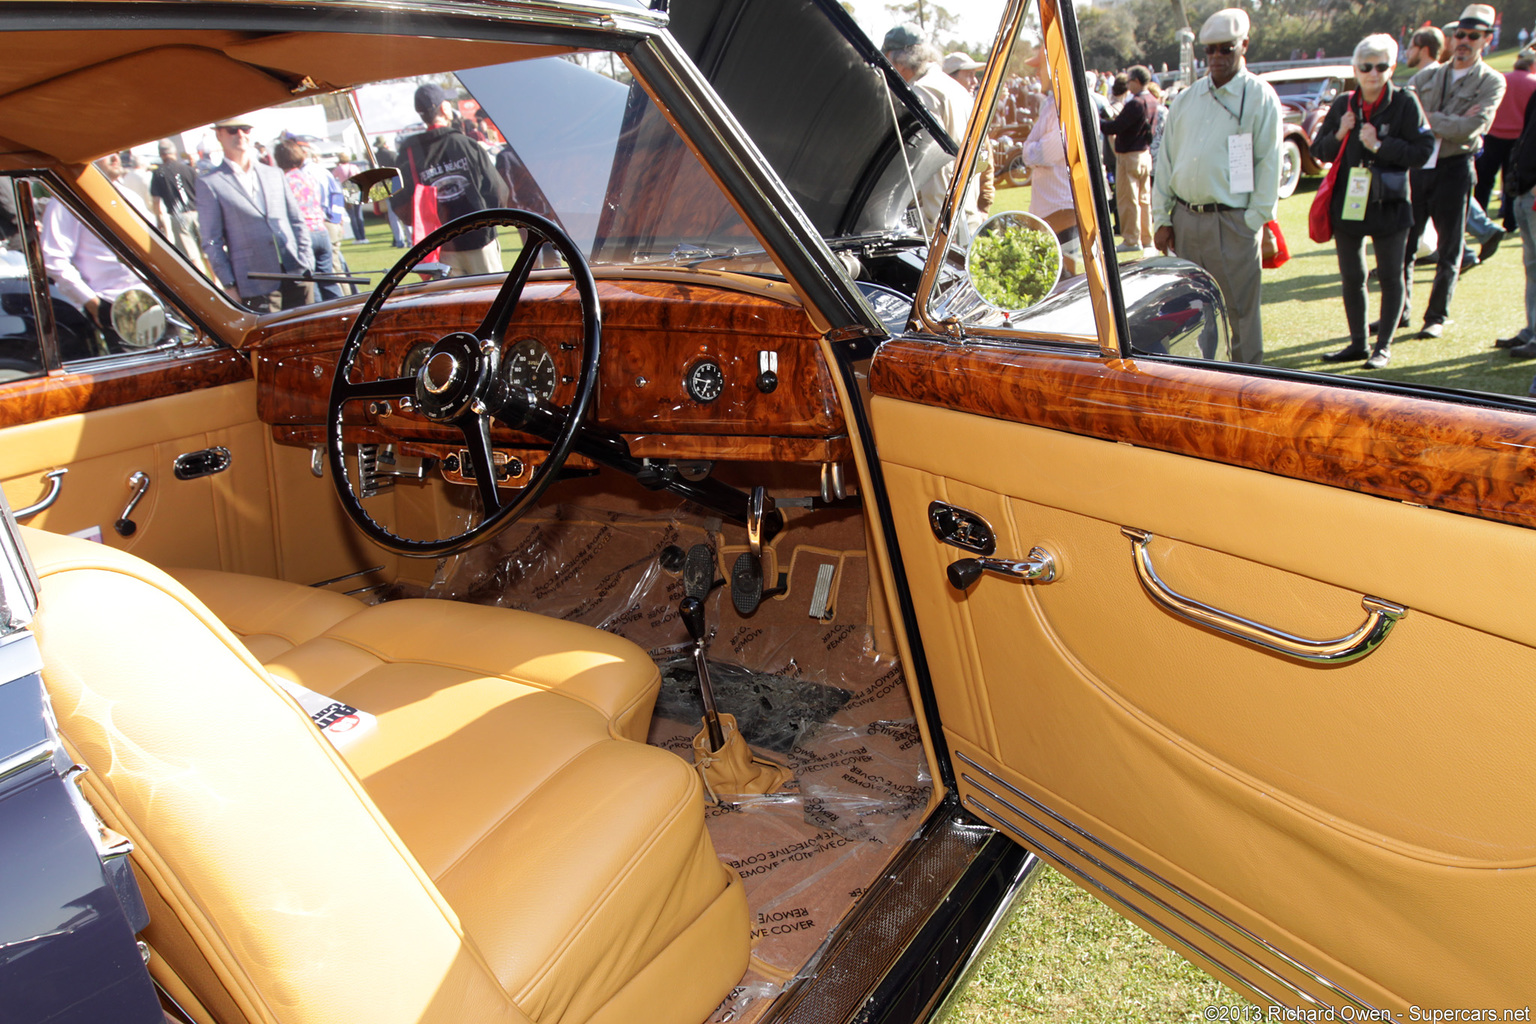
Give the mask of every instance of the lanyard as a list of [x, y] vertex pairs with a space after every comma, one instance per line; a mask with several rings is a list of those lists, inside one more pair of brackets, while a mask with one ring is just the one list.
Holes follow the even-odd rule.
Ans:
[[1242, 115], [1245, 110], [1246, 98], [1246, 83], [1243, 81], [1240, 93], [1240, 105], [1238, 113], [1234, 114], [1222, 100], [1217, 93], [1217, 89], [1214, 85], [1210, 86], [1210, 94], [1212, 98], [1223, 110], [1236, 119], [1240, 129], [1242, 119]]

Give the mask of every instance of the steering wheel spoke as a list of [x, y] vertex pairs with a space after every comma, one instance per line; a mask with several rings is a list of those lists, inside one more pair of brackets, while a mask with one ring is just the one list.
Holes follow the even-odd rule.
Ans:
[[468, 421], [460, 424], [475, 477], [477, 487], [487, 519], [500, 510], [501, 504], [495, 481], [494, 460], [488, 417], [475, 415]]
[[338, 381], [337, 389], [340, 401], [352, 401], [368, 399], [399, 398], [410, 396], [415, 393], [416, 377], [399, 377], [353, 383], [345, 380]]
[[479, 340], [491, 339], [500, 343], [523, 292], [536, 259], [548, 240], [543, 233], [529, 227], [523, 248], [481, 323], [473, 333]]
[[[601, 310], [596, 284], [583, 253], [556, 222], [524, 210], [485, 210], [448, 222], [421, 241], [388, 273], [358, 313], [336, 362], [327, 414], [327, 434], [332, 477], [345, 512], [371, 541], [401, 555], [436, 558], [457, 553], [496, 534], [533, 508], [563, 466], [574, 446], [595, 396], [601, 348]], [[364, 508], [357, 482], [350, 478], [342, 432], [344, 404], [361, 399], [402, 398], [415, 395], [414, 413], [439, 424], [457, 427], [464, 437], [469, 466], [484, 509], [478, 523], [453, 536], [416, 540], [395, 534]], [[415, 258], [469, 232], [509, 225], [525, 232], [527, 243], [474, 332], [454, 331], [438, 339], [415, 376], [356, 382], [348, 379], [380, 309], [410, 273]], [[564, 261], [579, 300], [583, 337], [581, 365], [574, 396], [564, 408], [520, 396], [504, 403], [497, 349], [544, 247], [553, 247]], [[516, 494], [498, 494], [491, 434], [493, 416], [548, 439], [549, 451]]]

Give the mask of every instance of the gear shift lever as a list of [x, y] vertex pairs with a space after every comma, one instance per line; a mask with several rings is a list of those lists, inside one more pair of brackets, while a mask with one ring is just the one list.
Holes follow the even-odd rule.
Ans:
[[705, 617], [704, 599], [713, 587], [715, 567], [714, 557], [708, 545], [699, 544], [691, 548], [686, 557], [683, 574], [686, 595], [679, 605], [679, 614], [693, 642], [693, 652], [704, 711], [704, 724], [707, 731], [710, 751], [718, 751], [725, 743], [709, 675], [705, 647], [707, 632]]

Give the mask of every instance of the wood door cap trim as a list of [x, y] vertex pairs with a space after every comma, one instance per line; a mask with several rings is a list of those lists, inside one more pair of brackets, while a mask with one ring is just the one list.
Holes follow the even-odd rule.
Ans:
[[877, 351], [869, 377], [876, 395], [1171, 452], [1521, 526], [1536, 528], [1536, 417], [1519, 412], [1343, 387], [1332, 387], [1150, 360], [1111, 360], [992, 346], [900, 340], [888, 342]]

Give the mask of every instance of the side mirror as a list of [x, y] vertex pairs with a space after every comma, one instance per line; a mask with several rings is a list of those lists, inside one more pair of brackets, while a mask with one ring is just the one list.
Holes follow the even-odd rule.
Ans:
[[350, 204], [359, 204], [385, 201], [399, 189], [402, 179], [398, 169], [391, 167], [380, 167], [361, 171], [342, 184], [342, 190], [345, 201]]
[[137, 349], [153, 348], [161, 343], [166, 333], [167, 319], [165, 309], [159, 300], [147, 290], [142, 288], [130, 288], [113, 300], [111, 312], [112, 327], [126, 347]]
[[995, 215], [982, 224], [972, 241], [966, 257], [966, 273], [973, 288], [985, 302], [1006, 314], [1021, 312], [1035, 305], [1051, 293], [1060, 278], [1063, 262], [1062, 246], [1055, 232], [1038, 216], [1023, 211], [1009, 211]]

